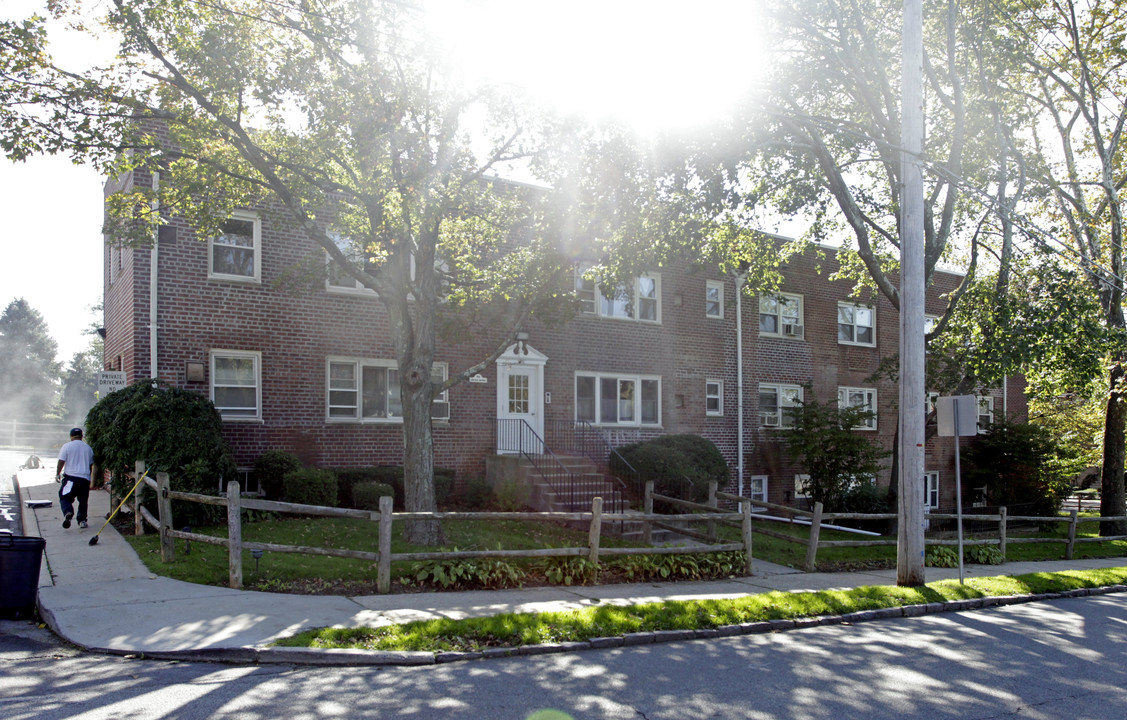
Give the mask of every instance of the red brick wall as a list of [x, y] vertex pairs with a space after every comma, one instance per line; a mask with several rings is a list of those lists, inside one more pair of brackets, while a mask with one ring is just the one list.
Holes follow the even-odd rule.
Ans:
[[[209, 352], [214, 349], [261, 352], [262, 421], [225, 423], [225, 433], [240, 464], [248, 467], [265, 449], [290, 449], [310, 465], [336, 467], [402, 463], [403, 432], [399, 424], [342, 424], [326, 422], [326, 357], [334, 356], [393, 360], [387, 314], [376, 297], [327, 293], [323, 285], [285, 281], [301, 263], [322, 263], [321, 250], [269, 214], [262, 214], [262, 282], [255, 284], [208, 280], [207, 243], [181, 221], [172, 221], [176, 236], [166, 233], [158, 246], [160, 299], [158, 318], [159, 377], [208, 396], [210, 381], [188, 382], [186, 364], [200, 362], [209, 373]], [[736, 286], [725, 279], [723, 319], [706, 318], [704, 308], [706, 281], [721, 279], [716, 274], [689, 266], [661, 271], [661, 324], [580, 315], [564, 327], [547, 328], [534, 321], [528, 325], [529, 345], [547, 356], [543, 390], [552, 396], [545, 410], [546, 421], [574, 422], [575, 373], [581, 371], [661, 376], [661, 426], [612, 432], [618, 443], [666, 433], [698, 433], [716, 442], [732, 468], [731, 490], [735, 490], [737, 457]], [[869, 381], [882, 360], [898, 353], [898, 317], [888, 301], [877, 297], [876, 348], [845, 346], [837, 342], [837, 303], [850, 299], [852, 283], [827, 280], [836, 267], [832, 251], [819, 260], [812, 252], [790, 259], [782, 291], [803, 295], [804, 340], [759, 337], [758, 296], [743, 297], [746, 476], [769, 474], [769, 500], [788, 502], [798, 468], [778, 450], [775, 431], [759, 429], [758, 386], [761, 381], [811, 386], [808, 396], [832, 403], [839, 385], [877, 388], [880, 413], [877, 431], [864, 433], [891, 450], [896, 426], [897, 389], [889, 380]], [[484, 458], [493, 451], [493, 420], [497, 407], [497, 369], [493, 364], [482, 373], [487, 383], [460, 385], [450, 390], [450, 421], [435, 423], [435, 465], [457, 469], [460, 480], [484, 474]], [[149, 376], [149, 249], [123, 251], [123, 272], [112, 285], [106, 275], [106, 358], [109, 366], [119, 354], [130, 381]], [[501, 341], [496, 332], [483, 329], [469, 340], [440, 344], [436, 360], [449, 363], [452, 375], [481, 360]], [[723, 417], [705, 415], [705, 380], [723, 381]], [[945, 499], [950, 485], [944, 440], [930, 442], [928, 469], [941, 469]], [[928, 311], [939, 314], [953, 277], [937, 275], [938, 288], [929, 294]], [[1010, 410], [1024, 411], [1024, 398], [1015, 380], [1009, 391]], [[131, 180], [147, 184], [152, 180], [140, 171]]]

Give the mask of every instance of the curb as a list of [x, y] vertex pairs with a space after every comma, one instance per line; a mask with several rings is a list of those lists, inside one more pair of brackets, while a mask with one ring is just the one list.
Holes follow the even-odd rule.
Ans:
[[411, 652], [272, 647], [258, 650], [258, 662], [292, 663], [314, 665], [391, 665], [412, 666], [585, 651], [781, 632], [810, 627], [854, 624], [892, 618], [921, 616], [1043, 601], [1110, 594], [1127, 592], [1127, 584], [1040, 594], [978, 598], [859, 611], [843, 615], [771, 620], [694, 630], [657, 630], [581, 641], [485, 649], [479, 651]]
[[[637, 632], [588, 640], [510, 647], [486, 648], [479, 651], [388, 651], [275, 646], [265, 647], [210, 648], [164, 651], [126, 650], [77, 645], [84, 650], [135, 659], [224, 663], [229, 664], [286, 664], [310, 666], [421, 666], [480, 660], [566, 653], [773, 633], [821, 626], [850, 625], [893, 618], [912, 617], [1061, 599], [1127, 593], [1127, 584], [1091, 588], [1082, 588], [1055, 593], [977, 598], [858, 611], [846, 614], [760, 621], [702, 629]], [[58, 635], [53, 616], [40, 607], [40, 618]]]

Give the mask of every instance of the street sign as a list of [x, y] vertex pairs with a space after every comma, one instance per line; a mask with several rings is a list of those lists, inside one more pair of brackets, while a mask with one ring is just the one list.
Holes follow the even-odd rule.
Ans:
[[974, 436], [978, 434], [977, 399], [973, 396], [951, 396], [937, 398], [936, 402], [937, 424], [938, 435], [943, 437], [964, 436]]
[[103, 398], [111, 393], [126, 387], [126, 373], [123, 371], [105, 371], [97, 373], [97, 380], [99, 397]]
[[977, 399], [973, 396], [938, 397], [936, 404], [938, 436], [955, 437], [955, 467], [959, 572], [960, 584], [964, 583], [963, 547], [963, 519], [961, 478], [960, 445], [959, 437], [977, 435]]

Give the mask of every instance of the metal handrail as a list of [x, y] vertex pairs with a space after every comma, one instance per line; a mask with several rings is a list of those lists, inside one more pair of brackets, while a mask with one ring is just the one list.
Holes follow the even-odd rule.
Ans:
[[[626, 484], [611, 469], [608, 457], [615, 456], [628, 471], [624, 474], [637, 493], [641, 493], [644, 485], [639, 472], [622, 456], [612, 444], [606, 434], [587, 421], [547, 421], [554, 430], [552, 439], [561, 438], [571, 443], [565, 443], [568, 449], [573, 449], [594, 463], [616, 480], [625, 490]], [[589, 438], [598, 446], [597, 450], [588, 447]]]
[[[515, 449], [507, 444], [507, 448], [513, 450], [522, 457], [528, 460], [539, 475], [544, 478], [555, 493], [565, 498], [569, 508], [576, 507], [579, 481], [576, 474], [569, 470], [534, 429], [522, 418], [503, 419], [497, 417], [496, 426], [498, 437], [512, 438], [513, 434], [504, 432], [504, 424], [514, 425], [517, 429]], [[607, 509], [612, 512], [620, 512], [623, 494], [604, 477], [600, 481], [605, 484], [611, 497], [603, 499], [611, 506]], [[541, 462], [541, 458], [549, 458], [557, 469], [546, 469]], [[541, 451], [536, 453], [530, 452], [525, 443], [526, 438]], [[561, 477], [566, 481], [566, 488], [562, 488], [554, 479]]]

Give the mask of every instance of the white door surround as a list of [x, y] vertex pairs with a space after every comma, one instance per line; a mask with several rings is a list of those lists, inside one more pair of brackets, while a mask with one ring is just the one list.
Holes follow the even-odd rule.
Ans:
[[[542, 449], [533, 447], [536, 443], [529, 430], [541, 439], [544, 435], [544, 366], [549, 358], [525, 343], [514, 343], [496, 360], [497, 378], [498, 454], [516, 454], [523, 448], [530, 452], [542, 452]], [[527, 429], [517, 432], [514, 428], [523, 427], [519, 422], [501, 422], [520, 420], [527, 422]]]

